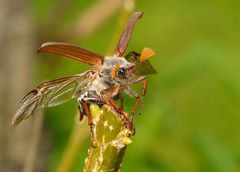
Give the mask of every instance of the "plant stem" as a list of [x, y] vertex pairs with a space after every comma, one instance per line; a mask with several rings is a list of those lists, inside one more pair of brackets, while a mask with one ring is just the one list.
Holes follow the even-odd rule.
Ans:
[[[64, 152], [61, 160], [58, 166], [56, 171], [59, 172], [67, 172], [71, 171], [72, 168], [76, 159], [78, 153], [81, 148], [83, 143], [89, 135], [88, 132], [88, 126], [86, 121], [79, 122], [78, 118], [75, 122], [75, 124], [69, 140], [67, 147]], [[78, 117], [79, 115], [80, 114], [75, 115]]]
[[132, 142], [130, 138], [130, 132], [128, 129], [124, 128], [116, 113], [117, 112], [112, 111], [110, 107], [105, 104], [101, 109], [96, 105], [91, 105], [90, 108], [93, 119], [94, 124], [91, 133], [91, 139], [92, 143], [90, 148], [88, 151], [88, 156], [85, 161], [85, 165], [84, 172], [101, 171], [120, 171], [123, 158], [126, 149], [128, 145]]

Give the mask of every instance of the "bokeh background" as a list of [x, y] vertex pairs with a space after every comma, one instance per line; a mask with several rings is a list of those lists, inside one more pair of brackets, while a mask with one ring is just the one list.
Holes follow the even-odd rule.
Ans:
[[[133, 138], [133, 143], [127, 150], [123, 164], [123, 171], [158, 172], [235, 172], [240, 171], [240, 71], [240, 0], [212, 0], [190, 1], [166, 0], [168, 1], [135, 1], [135, 11], [145, 11], [144, 17], [137, 23], [127, 51], [133, 50], [140, 52], [144, 46], [148, 46], [156, 51], [156, 56], [149, 60], [159, 73], [148, 77], [149, 85], [144, 105], [144, 114], [135, 118], [136, 134]], [[27, 172], [54, 171], [61, 171], [61, 166], [76, 119], [77, 105], [75, 99], [62, 105], [37, 112], [32, 119], [25, 121], [15, 130], [11, 129], [10, 122], [19, 102], [24, 94], [43, 81], [79, 73], [90, 67], [86, 65], [60, 56], [35, 54], [36, 49], [44, 42], [51, 41], [61, 41], [74, 43], [103, 54], [108, 54], [112, 44], [122, 18], [123, 11], [132, 10], [134, 1], [128, 0], [99, 0], [85, 1], [71, 0], [67, 1], [59, 0], [11, 0], [1, 0], [0, 5], [0, 126], [0, 171], [8, 172], [23, 171]], [[88, 130], [84, 129], [79, 134], [81, 142], [78, 147], [77, 156], [70, 165], [72, 172], [82, 171], [89, 144]], [[126, 105], [133, 103], [132, 99], [127, 99]]]

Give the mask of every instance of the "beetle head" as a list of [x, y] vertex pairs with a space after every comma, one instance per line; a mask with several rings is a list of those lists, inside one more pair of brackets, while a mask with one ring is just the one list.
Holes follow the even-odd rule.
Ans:
[[109, 81], [115, 82], [121, 85], [124, 84], [126, 84], [129, 78], [133, 76], [134, 76], [134, 70], [135, 64], [127, 61], [125, 58], [119, 57], [106, 57], [105, 59], [100, 73], [102, 77]]

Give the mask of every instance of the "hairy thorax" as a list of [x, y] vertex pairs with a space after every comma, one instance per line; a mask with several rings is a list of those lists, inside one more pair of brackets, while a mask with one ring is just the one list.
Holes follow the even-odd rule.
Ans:
[[94, 90], [97, 94], [98, 95], [100, 96], [101, 91], [111, 88], [111, 85], [105, 81], [99, 76], [97, 76], [92, 82], [90, 85], [89, 90]]

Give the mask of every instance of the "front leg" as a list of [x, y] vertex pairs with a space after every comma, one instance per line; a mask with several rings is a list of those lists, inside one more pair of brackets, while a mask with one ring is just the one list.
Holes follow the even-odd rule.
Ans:
[[145, 78], [143, 81], [142, 94], [143, 98], [145, 96], [147, 88], [147, 80]]
[[105, 102], [117, 112], [118, 116], [121, 120], [122, 121], [124, 126], [126, 127], [134, 133], [134, 129], [135, 130], [132, 122], [124, 113], [121, 108], [117, 105], [111, 97], [117, 93], [118, 93], [120, 88], [118, 86], [114, 86], [110, 88], [102, 91], [100, 92], [101, 96]]
[[136, 83], [143, 82], [142, 92], [142, 96], [144, 97], [146, 93], [147, 87], [147, 83], [146, 76], [139, 76], [137, 77], [132, 79], [128, 81], [128, 84], [129, 86], [132, 85]]
[[[138, 106], [140, 100], [140, 96], [133, 90], [129, 87], [128, 86], [125, 90], [125, 93], [132, 97], [133, 99], [134, 97], [136, 101], [135, 102], [133, 107], [131, 111], [131, 114], [134, 114]], [[141, 111], [142, 109], [142, 104], [141, 106]], [[142, 103], [142, 100], [141, 101]], [[141, 112], [140, 113], [141, 115]]]
[[[140, 103], [141, 109], [140, 107], [141, 111], [138, 113], [140, 114], [142, 113], [143, 105], [143, 100], [142, 100], [146, 93], [147, 85], [147, 83], [146, 76], [139, 76], [137, 77], [132, 79], [128, 81], [128, 85], [126, 89], [125, 88], [125, 93], [126, 93], [132, 97], [136, 100], [131, 112], [133, 114], [134, 114], [136, 110], [139, 103], [140, 101], [141, 105]], [[143, 82], [142, 93], [142, 95], [140, 96], [133, 90], [129, 87], [129, 86], [139, 82]]]

